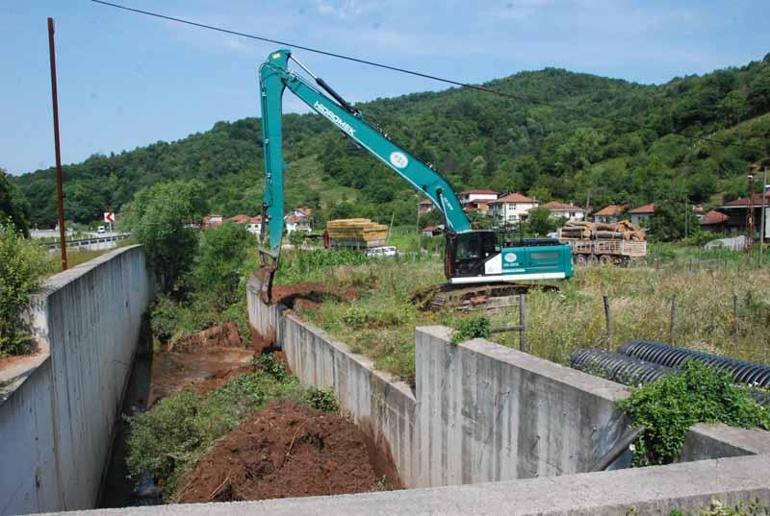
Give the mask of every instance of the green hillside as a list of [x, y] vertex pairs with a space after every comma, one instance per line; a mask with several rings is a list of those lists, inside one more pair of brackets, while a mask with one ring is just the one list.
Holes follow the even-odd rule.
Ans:
[[[503, 191], [522, 191], [543, 200], [554, 198], [584, 203], [589, 194], [594, 206], [612, 202], [635, 203], [674, 201], [706, 202], [716, 193], [732, 198], [745, 193], [746, 166], [770, 153], [770, 53], [761, 61], [700, 76], [679, 77], [657, 87], [554, 69], [520, 73], [485, 85], [519, 97], [520, 101], [463, 88], [433, 93], [420, 93], [359, 104], [364, 116], [417, 156], [433, 164], [459, 190], [469, 187], [488, 187]], [[259, 119], [249, 118], [233, 122], [219, 122], [210, 130], [171, 143], [161, 142], [111, 156], [96, 155], [79, 164], [65, 167], [67, 218], [83, 223], [99, 219], [105, 207], [119, 211], [138, 189], [165, 179], [201, 179], [210, 189], [210, 209], [225, 215], [258, 213], [262, 189], [262, 160]], [[285, 155], [288, 165], [287, 206], [307, 205], [320, 209], [321, 216], [364, 216], [403, 223], [414, 221], [416, 197], [406, 183], [317, 115], [285, 115]], [[51, 226], [55, 222], [54, 174], [49, 168], [15, 178], [30, 203], [32, 225]]]

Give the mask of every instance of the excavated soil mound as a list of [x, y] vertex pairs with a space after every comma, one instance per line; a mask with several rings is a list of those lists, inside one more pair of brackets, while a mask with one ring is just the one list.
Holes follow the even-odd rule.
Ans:
[[198, 463], [176, 498], [181, 503], [249, 500], [354, 493], [371, 491], [377, 487], [378, 477], [372, 465], [363, 433], [351, 422], [338, 415], [325, 413], [288, 403], [282, 403], [267, 407], [244, 422], [235, 430], [218, 441]]
[[279, 303], [291, 308], [298, 308], [297, 303], [301, 306], [312, 306], [323, 301], [325, 298], [334, 298], [349, 301], [358, 298], [358, 291], [354, 288], [348, 288], [344, 289], [331, 287], [322, 283], [301, 283], [297, 284], [274, 286], [272, 290], [272, 297], [273, 303]]
[[170, 350], [178, 352], [194, 352], [202, 348], [223, 347], [242, 347], [241, 339], [238, 327], [235, 322], [228, 322], [221, 325], [214, 326], [188, 336], [174, 343]]

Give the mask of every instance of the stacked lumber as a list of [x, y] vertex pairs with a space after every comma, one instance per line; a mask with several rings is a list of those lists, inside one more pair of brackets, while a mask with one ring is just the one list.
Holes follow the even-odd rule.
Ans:
[[583, 221], [567, 222], [561, 230], [561, 237], [569, 239], [619, 240], [640, 241], [645, 241], [646, 237], [644, 231], [627, 220], [623, 220], [616, 223], [596, 223]]
[[354, 219], [340, 219], [329, 221], [326, 228], [330, 239], [339, 241], [368, 243], [372, 242], [383, 241], [387, 238], [388, 226], [381, 224], [374, 223], [369, 219], [358, 218]]

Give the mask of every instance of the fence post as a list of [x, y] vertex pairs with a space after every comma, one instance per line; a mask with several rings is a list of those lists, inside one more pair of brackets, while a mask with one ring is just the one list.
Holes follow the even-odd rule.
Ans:
[[733, 333], [733, 337], [734, 345], [737, 341], [738, 331], [738, 297], [736, 293], [733, 293], [733, 314], [734, 318]]
[[675, 331], [674, 333], [675, 326], [676, 310], [676, 294], [674, 294], [671, 301], [671, 311], [669, 333], [669, 341], [673, 346], [674, 342]]
[[528, 348], [526, 340], [525, 329], [526, 331], [525, 310], [525, 294], [521, 293], [519, 295], [519, 338], [520, 350], [524, 352], [528, 352]]
[[606, 336], [607, 340], [606, 345], [607, 349], [609, 350], [611, 346], [612, 336], [612, 331], [611, 314], [609, 300], [607, 295], [603, 295], [603, 303], [605, 316], [606, 326]]

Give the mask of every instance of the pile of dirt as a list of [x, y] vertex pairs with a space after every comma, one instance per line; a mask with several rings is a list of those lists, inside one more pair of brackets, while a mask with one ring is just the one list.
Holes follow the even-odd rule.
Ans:
[[358, 291], [354, 288], [337, 288], [331, 287], [322, 283], [299, 283], [297, 284], [274, 286], [272, 290], [272, 303], [281, 304], [294, 309], [313, 307], [326, 299], [332, 299], [348, 301], [355, 300], [358, 296]]
[[237, 325], [231, 321], [219, 326], [215, 326], [189, 336], [177, 342], [167, 351], [153, 353], [151, 368], [151, 385], [148, 401], [148, 407], [152, 407], [159, 400], [189, 387], [201, 396], [217, 388], [236, 376], [253, 371], [251, 364], [255, 353], [254, 349], [243, 347]]
[[218, 441], [198, 463], [175, 498], [182, 503], [249, 500], [368, 492], [376, 489], [381, 478], [375, 471], [364, 434], [353, 423], [338, 415], [321, 412], [289, 403], [282, 403], [267, 407], [242, 423], [238, 428]]

